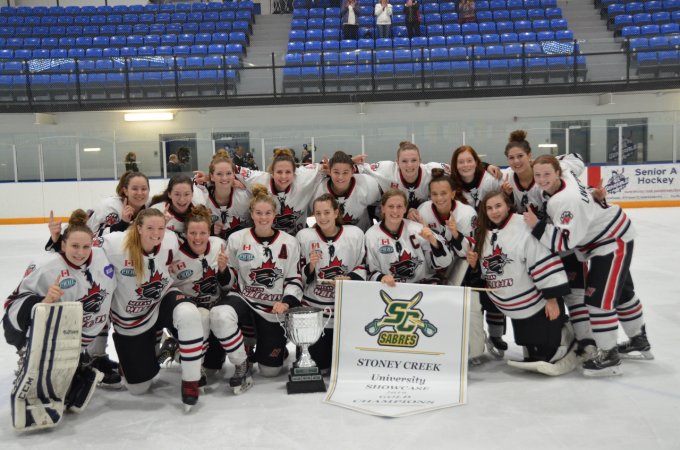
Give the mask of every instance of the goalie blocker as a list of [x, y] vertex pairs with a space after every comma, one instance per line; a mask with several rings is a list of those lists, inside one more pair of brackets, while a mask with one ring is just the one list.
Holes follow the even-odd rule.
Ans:
[[25, 346], [18, 350], [19, 360], [15, 380], [11, 395], [11, 410], [14, 429], [21, 431], [28, 431], [54, 427], [60, 422], [66, 408], [78, 413], [86, 407], [96, 386], [103, 376], [99, 371], [88, 366], [88, 361], [81, 361], [82, 304], [74, 302], [49, 304], [39, 303], [32, 308], [31, 321]]

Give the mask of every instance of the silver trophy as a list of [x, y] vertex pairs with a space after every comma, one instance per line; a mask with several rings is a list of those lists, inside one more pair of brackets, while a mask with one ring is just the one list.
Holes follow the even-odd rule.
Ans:
[[309, 351], [309, 347], [318, 341], [322, 335], [325, 327], [330, 319], [330, 307], [329, 309], [329, 318], [324, 322], [324, 310], [315, 307], [303, 306], [289, 309], [285, 318], [285, 324], [280, 324], [284, 329], [287, 338], [299, 348], [299, 356], [291, 368], [287, 385], [288, 393], [326, 392], [326, 387], [318, 368]]

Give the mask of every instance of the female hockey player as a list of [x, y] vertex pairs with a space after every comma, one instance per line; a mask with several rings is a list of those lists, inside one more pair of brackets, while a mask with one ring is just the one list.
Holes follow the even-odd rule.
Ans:
[[[217, 302], [210, 312], [211, 329], [219, 340], [231, 347], [237, 347], [242, 338], [238, 323], [254, 323], [257, 336], [257, 344], [254, 356], [262, 376], [271, 377], [277, 376], [283, 364], [286, 340], [283, 329], [278, 322], [277, 315], [284, 314], [290, 307], [299, 306], [302, 295], [302, 282], [299, 270], [299, 245], [296, 239], [290, 235], [274, 228], [277, 203], [269, 194], [265, 186], [255, 185], [251, 187], [253, 196], [250, 207], [254, 227], [235, 232], [229, 238], [227, 245], [227, 255], [229, 266], [230, 283], [236, 288]], [[230, 381], [231, 386], [237, 394], [252, 386], [250, 361], [245, 360], [236, 370]]]
[[[563, 172], [557, 159], [549, 155], [543, 155], [536, 159], [533, 166], [535, 182], [548, 197], [546, 208], [546, 218], [540, 219], [529, 209], [524, 216], [534, 236], [552, 252], [567, 252], [574, 249], [579, 260], [590, 262], [585, 294], [585, 302], [590, 313], [591, 325], [599, 352], [595, 359], [583, 362], [584, 374], [588, 376], [604, 376], [621, 374], [619, 353], [639, 352], [645, 359], [652, 359], [651, 347], [647, 338], [640, 301], [635, 293], [630, 270], [635, 232], [629, 219], [619, 206], [606, 206], [594, 201], [591, 195], [578, 179]], [[619, 322], [630, 341], [617, 346], [617, 322]]]
[[[527, 133], [521, 129], [511, 132], [505, 151], [509, 166], [504, 172], [503, 191], [513, 198], [515, 211], [522, 214], [530, 208], [538, 217], [545, 218], [545, 201], [542, 190], [534, 181], [531, 147], [526, 138]], [[571, 292], [564, 297], [564, 301], [568, 308], [570, 321], [574, 329], [578, 345], [577, 353], [587, 358], [595, 357], [595, 343], [591, 328], [588, 310], [584, 302], [585, 286], [585, 278], [587, 271], [586, 264], [578, 260], [573, 252], [560, 253], [564, 267], [568, 275]], [[559, 156], [561, 170], [579, 176], [586, 166], [577, 154], [572, 153]]]
[[380, 281], [390, 286], [395, 286], [396, 282], [439, 284], [435, 271], [447, 268], [452, 262], [452, 257], [443, 239], [426, 226], [404, 218], [408, 204], [406, 195], [402, 190], [390, 189], [381, 196], [381, 213], [383, 220], [369, 229], [365, 234], [367, 268], [371, 280]]
[[333, 330], [333, 313], [335, 301], [335, 286], [331, 283], [323, 283], [328, 280], [365, 280], [366, 274], [364, 263], [365, 252], [364, 243], [364, 234], [361, 229], [355, 226], [343, 224], [338, 203], [332, 194], [324, 194], [315, 199], [312, 206], [316, 223], [314, 227], [302, 230], [296, 236], [300, 244], [302, 272], [304, 284], [303, 305], [314, 306], [324, 310], [324, 315], [328, 320], [323, 336], [309, 348], [312, 358], [323, 373], [327, 373], [330, 369], [332, 358]]
[[[217, 236], [210, 236], [211, 221], [210, 212], [203, 204], [191, 209], [186, 218], [186, 241], [181, 245], [173, 263], [175, 285], [182, 293], [191, 298], [198, 307], [202, 317], [204, 337], [210, 334], [209, 312], [222, 294], [222, 287], [226, 288], [227, 270], [226, 242]], [[245, 361], [246, 355], [240, 340], [229, 339], [225, 341], [219, 341], [214, 338], [209, 341], [204, 360], [204, 367], [207, 372], [213, 373], [220, 369], [223, 363], [225, 352], [229, 355], [230, 360], [236, 367]]]
[[151, 207], [163, 212], [166, 218], [166, 228], [176, 233], [182, 241], [184, 238], [185, 225], [184, 222], [192, 206], [206, 203], [201, 191], [194, 192], [192, 180], [185, 175], [179, 174], [173, 176], [168, 182], [167, 188], [160, 194], [154, 196], [151, 200]]
[[337, 202], [339, 206], [340, 218], [345, 225], [355, 225], [365, 232], [373, 223], [369, 215], [369, 207], [377, 204], [380, 200], [380, 188], [373, 177], [363, 174], [353, 174], [354, 162], [350, 156], [338, 150], [328, 162], [330, 178], [322, 182], [316, 190], [315, 199], [324, 194], [330, 194]]
[[567, 277], [559, 257], [549, 251], [533, 238], [521, 215], [514, 214], [508, 196], [499, 190], [485, 195], [480, 204], [478, 226], [475, 232], [475, 249], [469, 252], [468, 260], [472, 268], [478, 264], [487, 287], [491, 289], [488, 296], [503, 313], [511, 318], [516, 342], [525, 348], [525, 358], [523, 362], [510, 364], [552, 375], [559, 375], [575, 369], [578, 360], [574, 352], [575, 342], [565, 314], [561, 297], [569, 292]]
[[166, 233], [166, 223], [164, 213], [154, 208], [147, 208], [140, 212], [126, 232], [109, 234], [101, 237], [102, 247], [113, 265], [118, 286], [114, 293], [111, 314], [114, 330], [113, 339], [129, 392], [136, 395], [145, 393], [151, 385], [152, 380], [159, 370], [156, 352], [156, 332], [164, 328], [175, 329], [178, 337], [182, 375], [182, 400], [187, 409], [198, 402], [200, 370], [204, 339], [200, 313], [193, 303], [173, 286], [170, 270], [174, 258], [179, 251], [177, 238], [174, 233]]

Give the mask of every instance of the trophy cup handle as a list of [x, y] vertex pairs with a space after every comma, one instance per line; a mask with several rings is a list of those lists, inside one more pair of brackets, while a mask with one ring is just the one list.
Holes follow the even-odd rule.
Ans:
[[[327, 306], [326, 306], [323, 311], [328, 317], [325, 322], [323, 326], [323, 330], [325, 330], [326, 327], [332, 318], [333, 310], [331, 307]], [[322, 336], [324, 333], [324, 331], [322, 331]]]
[[285, 338], [288, 339], [287, 332], [285, 324], [281, 322], [279, 318], [279, 314], [275, 314], [276, 319], [278, 323], [281, 327], [283, 329], [284, 335]]

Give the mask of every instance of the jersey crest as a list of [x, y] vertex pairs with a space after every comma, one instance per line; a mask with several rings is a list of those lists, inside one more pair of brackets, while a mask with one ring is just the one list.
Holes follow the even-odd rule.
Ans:
[[569, 224], [573, 218], [573, 214], [569, 211], [568, 210], [563, 212], [562, 213], [560, 216], [560, 222], [565, 225]]
[[193, 289], [197, 296], [204, 295], [216, 294], [218, 285], [217, 281], [216, 274], [213, 268], [208, 266], [203, 272], [203, 274], [201, 278], [193, 283]]
[[328, 266], [320, 268], [318, 275], [320, 279], [334, 279], [335, 277], [345, 275], [347, 272], [347, 266], [343, 264], [341, 260], [338, 259], [338, 257], [334, 257], [330, 262]]
[[107, 215], [105, 219], [105, 224], [109, 226], [115, 225], [116, 224], [120, 221], [119, 218], [118, 214], [114, 212]]
[[274, 228], [287, 230], [291, 229], [295, 229], [298, 218], [301, 216], [301, 212], [296, 211], [292, 208], [286, 205], [282, 208], [280, 213], [276, 217], [274, 223]]
[[502, 275], [505, 265], [513, 260], [509, 258], [507, 254], [505, 254], [500, 246], [496, 246], [493, 251], [491, 255], [484, 258], [483, 263], [483, 267], [488, 271], [498, 275]]
[[100, 312], [101, 304], [107, 295], [107, 291], [101, 289], [100, 284], [94, 283], [88, 291], [87, 295], [79, 300], [83, 306], [83, 311], [87, 313], [96, 313]]
[[415, 258], [407, 251], [405, 251], [399, 255], [399, 260], [390, 264], [390, 271], [393, 276], [398, 279], [408, 279], [413, 277], [417, 269], [423, 262], [420, 258], [416, 257]]
[[278, 279], [282, 278], [282, 270], [276, 267], [271, 258], [270, 258], [262, 264], [259, 268], [251, 269], [250, 274], [250, 279], [256, 285], [265, 287], [271, 289]]
[[147, 282], [143, 283], [140, 287], [135, 290], [140, 299], [148, 299], [155, 300], [159, 299], [161, 294], [163, 290], [168, 284], [168, 279], [164, 278], [160, 272], [156, 271]]

